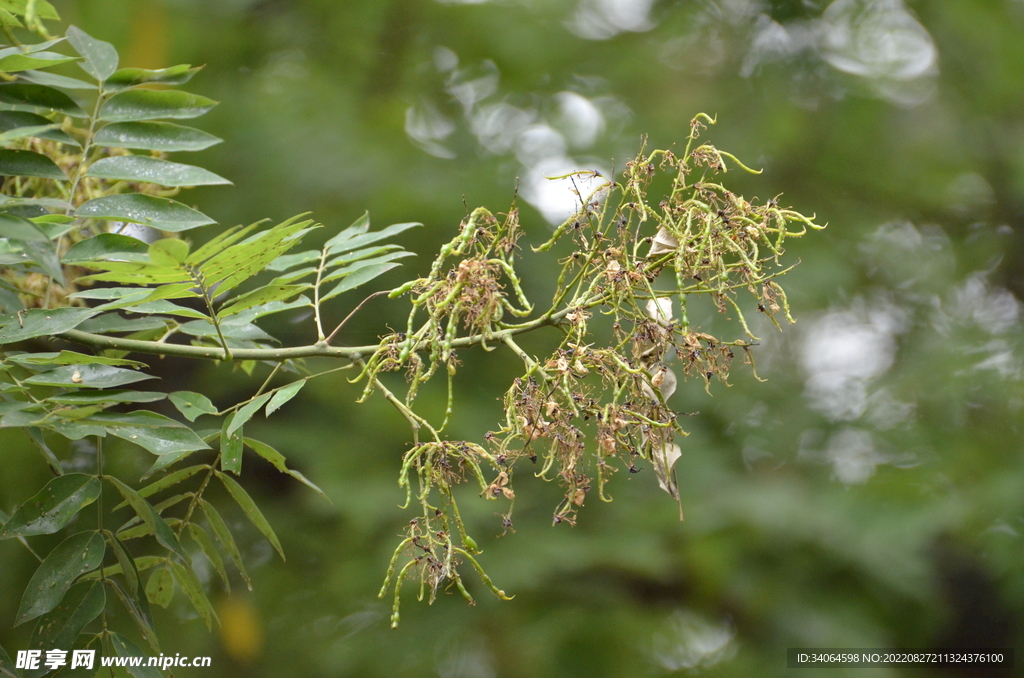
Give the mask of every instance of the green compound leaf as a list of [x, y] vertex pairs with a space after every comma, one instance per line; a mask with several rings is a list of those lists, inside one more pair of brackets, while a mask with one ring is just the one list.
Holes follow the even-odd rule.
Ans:
[[150, 527], [158, 542], [166, 548], [182, 558], [185, 562], [189, 562], [188, 556], [184, 551], [173, 532], [164, 520], [147, 501], [131, 488], [119, 480], [111, 476], [106, 477], [118, 490], [140, 518]]
[[245, 438], [243, 442], [261, 457], [272, 464], [277, 470], [294, 478], [316, 492], [330, 503], [330, 501], [326, 494], [317, 486], [306, 478], [303, 474], [298, 471], [287, 468], [285, 457], [275, 449], [265, 443], [249, 438]]
[[103, 537], [96, 531], [86, 531], [73, 535], [54, 548], [43, 561], [30, 580], [21, 602], [15, 625], [34, 619], [54, 609], [60, 602], [76, 578], [82, 574], [98, 568], [102, 561], [106, 547]]
[[77, 264], [92, 261], [97, 261], [114, 258], [119, 259], [130, 259], [146, 253], [148, 249], [148, 244], [140, 239], [118, 234], [103, 233], [96, 236], [80, 241], [68, 249], [63, 258], [63, 262], [67, 264]]
[[362, 233], [350, 227], [327, 241], [324, 246], [328, 253], [333, 255], [358, 249], [393, 236], [415, 227], [423, 226], [421, 223], [410, 222], [391, 225], [379, 231], [367, 233]]
[[225, 425], [226, 434], [230, 435], [240, 428], [271, 398], [271, 394], [263, 394], [245, 405], [238, 410], [230, 423]]
[[86, 81], [40, 70], [28, 70], [19, 73], [19, 78], [28, 82], [35, 84], [53, 87], [68, 90], [83, 90], [96, 91], [98, 88], [96, 84], [86, 82]]
[[[140, 489], [137, 493], [142, 497], [149, 497], [167, 488], [175, 485], [205, 470], [209, 470], [210, 467], [206, 465], [197, 465], [176, 471]], [[115, 511], [127, 506], [127, 502], [125, 501], [114, 507]]]
[[158, 456], [209, 449], [207, 444], [185, 425], [153, 412], [136, 412], [129, 415], [98, 414], [91, 417], [87, 422], [101, 424], [108, 433], [138, 445]]
[[62, 113], [71, 117], [85, 118], [89, 115], [73, 100], [63, 92], [50, 86], [17, 82], [8, 84], [0, 84], [0, 103], [6, 104], [10, 110], [43, 113]]
[[240, 428], [232, 429], [232, 423], [238, 416], [237, 412], [229, 415], [224, 421], [220, 439], [220, 449], [221, 469], [237, 474], [241, 474], [241, 468], [243, 448], [242, 435]]
[[100, 615], [106, 605], [106, 596], [102, 584], [97, 581], [83, 581], [71, 587], [57, 607], [41, 617], [33, 632], [27, 648], [44, 650], [72, 648], [78, 636], [86, 626]]
[[201, 583], [191, 569], [187, 568], [176, 562], [169, 562], [175, 580], [193, 606], [203, 619], [208, 629], [212, 630], [213, 621], [217, 617]]
[[145, 156], [125, 155], [98, 160], [89, 167], [86, 174], [94, 178], [152, 183], [170, 187], [231, 184], [230, 181], [203, 168]]
[[215, 471], [217, 476], [253, 525], [267, 538], [284, 560], [285, 556], [281, 544], [269, 523], [251, 498], [235, 480], [223, 473]]
[[140, 150], [171, 152], [176, 151], [199, 151], [220, 143], [222, 139], [195, 128], [164, 122], [125, 122], [108, 124], [94, 136], [94, 143], [101, 146]]
[[38, 52], [33, 54], [10, 54], [0, 58], [0, 71], [11, 73], [28, 70], [46, 68], [73, 61], [79, 61], [78, 57], [68, 57], [64, 55], [52, 52]]
[[118, 63], [118, 57], [117, 50], [109, 43], [94, 38], [72, 24], [66, 31], [67, 40], [72, 46], [84, 59], [79, 65], [84, 71], [99, 81], [104, 81], [116, 71]]
[[155, 378], [154, 376], [133, 370], [120, 368], [107, 365], [67, 365], [39, 374], [24, 381], [23, 383], [45, 386], [53, 386], [71, 388], [79, 387], [86, 388], [112, 388]]
[[349, 291], [367, 283], [391, 269], [398, 267], [401, 264], [393, 263], [383, 263], [361, 267], [348, 275], [336, 286], [329, 292], [321, 297], [321, 302], [328, 300], [345, 292]]
[[24, 365], [71, 365], [88, 364], [122, 366], [127, 366], [137, 368], [144, 368], [147, 364], [127, 359], [88, 355], [66, 350], [58, 352], [30, 353], [6, 356], [6, 360]]
[[150, 603], [154, 604], [166, 609], [172, 601], [175, 589], [174, 584], [174, 579], [168, 567], [161, 567], [154, 570], [151, 574], [147, 582], [145, 589], [145, 594]]
[[306, 379], [302, 379], [292, 383], [277, 391], [267, 405], [265, 414], [268, 417], [275, 411], [296, 396], [306, 383]]
[[155, 652], [160, 653], [158, 641], [156, 636], [151, 612], [148, 601], [144, 596], [131, 596], [117, 580], [108, 579], [107, 584], [116, 594], [118, 598], [138, 628], [143, 638]]
[[71, 145], [79, 146], [78, 142], [64, 132], [58, 129], [54, 122], [42, 116], [33, 113], [21, 111], [1, 111], [0, 116], [0, 132], [7, 133], [17, 130], [36, 130], [23, 135], [46, 139]]
[[203, 213], [170, 199], [138, 194], [124, 194], [101, 197], [86, 202], [77, 209], [75, 215], [80, 218], [98, 218], [113, 219], [146, 225], [163, 231], [178, 232], [217, 222]]
[[102, 488], [99, 479], [85, 474], [75, 473], [60, 476], [51, 480], [35, 495], [18, 508], [0, 531], [0, 540], [18, 537], [55, 533], [61, 529], [84, 507], [90, 504], [98, 498]]
[[0, 149], [0, 175], [7, 176], [17, 176], [38, 177], [62, 181], [69, 179], [60, 168], [47, 156], [25, 150]]
[[162, 118], [187, 119], [198, 117], [212, 109], [218, 102], [201, 96], [178, 90], [127, 90], [114, 95], [101, 108], [99, 119], [112, 122], [153, 120]]
[[128, 665], [126, 668], [133, 678], [163, 678], [163, 674], [159, 668], [146, 666], [146, 661], [145, 656], [141, 649], [125, 637], [115, 632], [109, 632], [110, 641], [119, 657], [142, 657], [143, 659], [139, 666]]
[[56, 335], [73, 329], [95, 313], [94, 309], [80, 308], [60, 308], [58, 309], [34, 309], [15, 314], [0, 316], [0, 325], [4, 325], [0, 331], [0, 344], [11, 343], [46, 335]]
[[189, 532], [195, 542], [210, 561], [218, 573], [226, 589], [230, 594], [230, 582], [225, 569], [223, 561], [212, 539], [203, 528], [191, 522], [188, 526]]
[[85, 391], [74, 393], [68, 393], [57, 396], [52, 396], [46, 399], [49, 402], [60, 404], [78, 405], [97, 404], [132, 403], [147, 403], [160, 401], [167, 397], [163, 392], [144, 391], [118, 390], [104, 390], [102, 391]]
[[245, 569], [240, 552], [226, 523], [214, 507], [205, 500], [201, 498], [200, 503], [216, 538], [220, 542], [245, 581], [249, 590], [252, 591], [252, 583]]
[[309, 289], [309, 285], [267, 285], [251, 292], [229, 300], [225, 304], [217, 313], [218, 318], [224, 318], [238, 313], [247, 309], [274, 301], [278, 301], [292, 298]]
[[169, 394], [169, 398], [177, 410], [190, 421], [194, 421], [200, 416], [204, 414], [215, 414], [219, 411], [206, 396], [199, 393], [188, 391], [177, 391]]
[[115, 554], [123, 576], [133, 596], [138, 596], [139, 586], [139, 572], [134, 560], [128, 552], [126, 548], [114, 533], [106, 532], [104, 536], [107, 542], [111, 547]]
[[179, 85], [187, 83], [203, 66], [193, 67], [187, 63], [166, 68], [154, 70], [137, 68], [124, 68], [115, 72], [107, 78], [104, 84], [105, 91], [116, 92], [140, 85], [147, 84]]
[[[45, 0], [38, 0], [35, 4], [35, 12], [38, 17], [45, 20], [60, 20], [60, 17], [53, 5]], [[9, 12], [21, 15], [27, 14], [27, 0], [0, 0], [0, 7]], [[43, 49], [59, 42], [64, 38], [56, 38], [40, 45], [30, 46], [39, 49]]]

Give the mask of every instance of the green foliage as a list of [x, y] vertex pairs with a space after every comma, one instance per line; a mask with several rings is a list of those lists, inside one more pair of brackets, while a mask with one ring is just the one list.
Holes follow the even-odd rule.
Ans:
[[[109, 643], [122, 657], [142, 652], [107, 623], [106, 608], [117, 599], [149, 647], [160, 649], [149, 604], [166, 608], [179, 592], [211, 629], [217, 616], [192, 563], [202, 553], [228, 588], [231, 580], [222, 551], [251, 588], [241, 552], [214, 499], [241, 513], [284, 559], [284, 548], [264, 514], [239, 481], [245, 447], [277, 469], [327, 497], [270, 445], [244, 435], [250, 420], [285, 409], [309, 381], [348, 370], [367, 398], [379, 392], [410, 425], [412, 442], [401, 463], [398, 486], [422, 508], [395, 550], [380, 596], [395, 584], [392, 624], [397, 625], [403, 579], [419, 578], [421, 599], [452, 586], [473, 603], [462, 577], [473, 572], [498, 598], [509, 599], [486, 575], [458, 507], [455, 485], [475, 481], [483, 499], [507, 502], [501, 525], [511, 530], [516, 465], [538, 462], [540, 478], [557, 480], [563, 491], [552, 522], [573, 524], [589, 495], [608, 501], [604, 486], [619, 467], [633, 472], [639, 458], [651, 462], [661, 488], [682, 505], [674, 468], [685, 431], [666, 402], [679, 379], [695, 375], [708, 389], [715, 377], [724, 383], [737, 350], [749, 359], [753, 337], [742, 307], [791, 319], [779, 278], [791, 268], [782, 261], [785, 241], [821, 226], [774, 200], [755, 205], [725, 188], [718, 177], [731, 166], [746, 169], [735, 157], [699, 140], [708, 116], [693, 119], [684, 152], [643, 150], [619, 179], [579, 172], [573, 180], [601, 180], [591, 194], [578, 193], [580, 208], [534, 252], [560, 251], [553, 299], [538, 312], [516, 268], [521, 253], [518, 209], [497, 215], [481, 207], [471, 212], [422, 278], [370, 294], [330, 330], [331, 300], [377, 279], [412, 254], [387, 241], [420, 224], [401, 222], [373, 232], [367, 213], [316, 248], [291, 252], [322, 225], [300, 215], [269, 227], [262, 222], [225, 229], [203, 242], [180, 235], [214, 221], [174, 198], [186, 187], [230, 182], [200, 167], [166, 160], [165, 153], [198, 151], [221, 141], [199, 130], [164, 121], [200, 117], [217, 103], [187, 92], [160, 88], [185, 84], [199, 70], [187, 64], [160, 70], [121, 68], [114, 47], [72, 26], [64, 38], [0, 50], [0, 106], [2, 195], [0, 201], [0, 345], [0, 427], [23, 429], [57, 476], [17, 509], [0, 530], [0, 540], [57, 533], [76, 518], [93, 527], [69, 537], [44, 557], [25, 594], [16, 623], [38, 619], [32, 647]], [[524, 366], [505, 396], [505, 419], [481, 443], [445, 437], [453, 408], [452, 380], [460, 367], [458, 350], [505, 346]], [[140, 391], [125, 387], [154, 378], [132, 354], [220, 361], [268, 372], [251, 397], [221, 410], [203, 393]], [[334, 338], [367, 299], [383, 295], [410, 300], [407, 328], [366, 346], [336, 346]], [[310, 311], [316, 340], [309, 345], [283, 346], [256, 321], [273, 314]], [[741, 338], [720, 339], [689, 323], [687, 304], [702, 295], [738, 323]], [[138, 482], [114, 476], [103, 455], [114, 437], [146, 452], [149, 468]], [[442, 422], [432, 422], [414, 409], [420, 387], [439, 374], [448, 381], [448, 401]], [[548, 355], [532, 357], [515, 338], [550, 326], [563, 335]], [[93, 473], [66, 473], [60, 459], [76, 440], [96, 453]], [[43, 36], [48, 4], [10, 2], [3, 7]], [[39, 71], [74, 61], [91, 80], [80, 81]], [[94, 353], [42, 350], [44, 337], [91, 347]], [[668, 197], [651, 205], [651, 184], [663, 172]], [[146, 408], [166, 398], [187, 423]], [[403, 396], [387, 385], [393, 371], [406, 374]], [[115, 515], [128, 507], [135, 514], [115, 529]], [[124, 501], [104, 507], [103, 487]], [[305, 360], [319, 357], [341, 361], [341, 367]], [[224, 492], [208, 495], [214, 477]]]

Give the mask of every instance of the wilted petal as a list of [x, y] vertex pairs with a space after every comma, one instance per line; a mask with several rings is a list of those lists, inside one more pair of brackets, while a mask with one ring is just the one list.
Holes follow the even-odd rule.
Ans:
[[651, 245], [651, 248], [648, 254], [648, 258], [660, 254], [676, 250], [679, 245], [678, 239], [670, 232], [666, 228], [662, 227], [655, 236]]
[[646, 305], [646, 309], [649, 316], [663, 325], [667, 325], [674, 320], [672, 302], [670, 298], [656, 298], [648, 301]]

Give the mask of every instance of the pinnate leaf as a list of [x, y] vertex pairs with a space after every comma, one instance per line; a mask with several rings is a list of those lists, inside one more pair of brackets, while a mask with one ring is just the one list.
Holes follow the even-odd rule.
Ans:
[[75, 473], [60, 476], [51, 480], [35, 495], [19, 507], [8, 520], [0, 532], [0, 540], [16, 537], [55, 533], [61, 529], [84, 507], [90, 504], [98, 498], [101, 490], [101, 485], [99, 479], [85, 474]]
[[104, 540], [98, 531], [86, 531], [73, 535], [54, 548], [43, 561], [30, 580], [22, 599], [15, 625], [37, 618], [55, 608], [78, 576], [95, 569], [101, 564], [106, 549]]

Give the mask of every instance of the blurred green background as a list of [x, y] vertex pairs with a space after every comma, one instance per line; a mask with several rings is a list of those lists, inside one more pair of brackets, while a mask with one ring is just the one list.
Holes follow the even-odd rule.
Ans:
[[[358, 390], [341, 380], [313, 382], [272, 421], [250, 426], [328, 493], [333, 505], [248, 457], [244, 479], [280, 535], [289, 559], [285, 563], [236, 515], [256, 589], [249, 594], [240, 580], [229, 597], [209, 578], [222, 626], [211, 635], [181, 599], [156, 618], [165, 652], [213, 656], [213, 668], [174, 670], [179, 676], [439, 676], [443, 678], [655, 676], [690, 670], [709, 676], [785, 676], [786, 647], [1024, 647], [1024, 457], [1021, 453], [1024, 362], [1019, 296], [1024, 292], [1024, 3], [1019, 0], [662, 0], [53, 0], [66, 21], [118, 46], [125, 66], [207, 65], [188, 89], [223, 102], [198, 124], [227, 142], [189, 159], [233, 180], [234, 188], [195, 189], [184, 198], [227, 226], [310, 211], [333, 232], [369, 209], [375, 225], [418, 220], [427, 225], [402, 241], [420, 254], [384, 285], [422, 271], [471, 206], [507, 209], [517, 185], [529, 243], [541, 243], [570, 198], [542, 178], [575, 167], [620, 168], [648, 134], [653, 148], [685, 141], [688, 120], [701, 110], [719, 118], [704, 137], [765, 173], [724, 177], [747, 196], [772, 197], [829, 223], [827, 231], [790, 243], [789, 255], [804, 262], [784, 280], [798, 323], [781, 334], [762, 326], [758, 382], [737, 365], [731, 388], [688, 382], [672, 397], [675, 410], [694, 413], [677, 468], [687, 521], [681, 524], [650, 470], [612, 483], [613, 504], [588, 503], [576, 528], [549, 524], [558, 489], [524, 475], [518, 486], [516, 533], [502, 537], [496, 504], [462, 500], [491, 577], [516, 599], [497, 602], [475, 581], [476, 608], [455, 595], [418, 605], [408, 587], [399, 631], [387, 629], [389, 606], [374, 597], [407, 514], [395, 479], [410, 432], [381, 398], [355, 406]], [[459, 380], [453, 438], [477, 438], [497, 423], [499, 398], [518, 368], [504, 356], [467, 354]], [[249, 396], [261, 376], [165, 360], [164, 386], [205, 391], [220, 405]], [[5, 434], [0, 508], [10, 511], [46, 478], [46, 468], [13, 436]], [[3, 542], [0, 618], [12, 620], [33, 563], [15, 542]], [[366, 343], [402, 320], [404, 304], [376, 300], [345, 330], [343, 343]], [[911, 669], [800, 670], [800, 675], [913, 676], [1021, 675]], [[554, 259], [528, 256], [522, 264], [538, 290], [549, 285]], [[308, 322], [270, 328], [287, 342], [307, 341]], [[0, 629], [0, 641], [10, 650], [25, 647], [30, 629]], [[541, 354], [554, 335], [533, 338], [529, 347]], [[332, 307], [340, 320], [357, 298]]]

